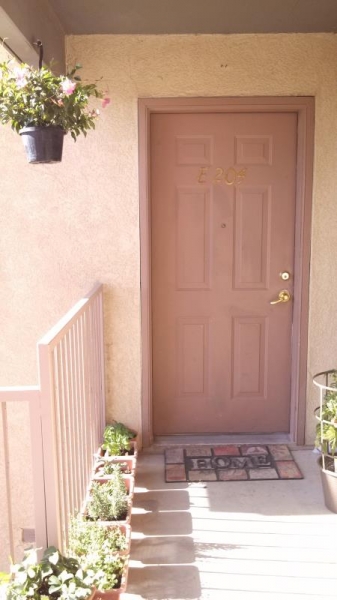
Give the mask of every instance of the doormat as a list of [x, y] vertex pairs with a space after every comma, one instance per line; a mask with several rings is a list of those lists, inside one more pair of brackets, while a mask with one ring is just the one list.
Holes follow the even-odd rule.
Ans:
[[220, 446], [192, 446], [166, 449], [165, 454], [165, 479], [167, 483], [176, 482], [229, 481], [285, 480], [303, 479], [303, 475], [295, 462], [291, 452], [286, 445], [224, 445]]

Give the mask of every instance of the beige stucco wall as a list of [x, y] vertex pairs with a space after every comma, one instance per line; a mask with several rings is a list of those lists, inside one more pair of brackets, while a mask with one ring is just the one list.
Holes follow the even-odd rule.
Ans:
[[97, 281], [105, 283], [105, 302], [108, 418], [115, 417], [136, 428], [140, 427], [141, 356], [140, 351], [140, 275], [137, 110], [137, 98], [155, 96], [316, 95], [316, 139], [310, 306], [310, 332], [307, 443], [313, 440], [312, 409], [315, 403], [310, 378], [315, 371], [335, 365], [337, 361], [337, 310], [335, 306], [337, 261], [336, 193], [337, 175], [337, 38], [333, 35], [298, 35], [170, 36], [100, 36], [68, 37], [67, 42], [68, 61], [71, 65], [78, 61], [84, 65], [83, 76], [91, 81], [101, 79], [100, 85], [112, 97], [112, 105], [102, 112], [96, 131], [75, 143], [69, 137], [65, 140], [64, 159], [60, 165], [27, 165], [20, 139], [7, 128], [0, 128], [1, 200], [0, 274], [1, 292], [0, 385], [36, 384], [37, 380], [36, 342], [61, 315]]
[[[9, 564], [9, 555], [14, 560], [21, 560], [23, 545], [23, 529], [29, 529], [34, 528], [33, 512], [33, 489], [30, 434], [29, 423], [29, 410], [26, 402], [12, 402], [6, 404], [6, 412], [7, 428], [0, 414], [0, 571], [7, 571]], [[0, 194], [0, 274], [1, 287], [10, 285], [12, 301], [8, 300], [8, 294], [5, 294], [4, 302], [0, 301], [0, 324], [3, 338], [0, 347], [0, 362], [2, 373], [0, 380], [0, 386], [15, 385], [15, 367], [11, 378], [10, 360], [16, 364], [17, 376], [17, 381], [20, 381], [20, 372], [22, 365], [25, 361], [25, 350], [18, 345], [11, 357], [9, 353], [11, 343], [8, 339], [4, 339], [7, 321], [11, 320], [13, 331], [16, 326], [22, 327], [22, 323], [16, 323], [15, 317], [19, 310], [15, 300], [15, 289], [17, 284], [16, 267], [12, 262], [15, 258], [14, 239], [7, 249], [3, 244], [5, 236], [6, 221], [5, 216], [9, 199], [14, 196], [17, 188], [17, 177], [13, 178], [13, 170], [8, 174], [12, 179], [13, 188], [12, 195], [7, 198], [4, 193], [3, 181], [8, 162], [7, 158], [11, 153], [17, 141], [13, 134], [7, 128], [1, 127], [0, 134], [1, 173]], [[9, 461], [7, 465], [10, 477], [10, 487], [6, 488], [6, 466], [4, 452], [4, 431], [8, 436], [7, 441], [9, 453]], [[0, 44], [0, 62], [6, 61], [12, 58]], [[13, 535], [14, 556], [10, 547], [10, 529]], [[26, 279], [26, 287], [30, 283]], [[30, 353], [27, 347], [26, 354]]]
[[[86, 148], [100, 146], [100, 158], [95, 154], [95, 162], [107, 167], [105, 177], [97, 179], [97, 204], [101, 207], [108, 192], [110, 209], [103, 228], [113, 230], [108, 246], [113, 252], [110, 280], [116, 294], [120, 295], [126, 278], [131, 283], [133, 307], [120, 305], [111, 310], [115, 318], [107, 337], [117, 345], [118, 351], [113, 351], [111, 380], [113, 384], [112, 403], [120, 415], [125, 401], [124, 387], [133, 369], [134, 385], [128, 404], [132, 401], [135, 417], [139, 415], [139, 295], [138, 286], [139, 270], [138, 203], [137, 97], [194, 96], [224, 96], [303, 95], [316, 97], [316, 122], [310, 306], [310, 320], [308, 381], [307, 442], [313, 443], [314, 425], [312, 410], [316, 402], [311, 383], [312, 373], [337, 365], [337, 308], [336, 303], [337, 281], [334, 275], [337, 271], [337, 203], [336, 196], [337, 174], [337, 39], [335, 35], [324, 34], [308, 35], [160, 36], [100, 36], [68, 37], [67, 42], [67, 53], [69, 64], [79, 60], [85, 66], [84, 73], [90, 79], [102, 76], [112, 98], [112, 107], [102, 116], [98, 135], [91, 136]], [[120, 254], [121, 239], [124, 247], [128, 246], [128, 268], [126, 274], [115, 261]], [[119, 351], [128, 352], [133, 346], [132, 360], [126, 362]], [[81, 164], [87, 159], [82, 155]], [[113, 239], [118, 230], [118, 239]]]

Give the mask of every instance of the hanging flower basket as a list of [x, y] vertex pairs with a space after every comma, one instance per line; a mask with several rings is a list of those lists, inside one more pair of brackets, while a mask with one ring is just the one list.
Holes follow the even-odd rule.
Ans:
[[48, 126], [50, 127], [27, 127], [20, 130], [20, 133], [26, 153], [27, 159], [29, 163], [50, 163], [61, 162], [62, 158], [63, 144], [64, 136], [66, 132], [62, 129], [58, 127]]
[[56, 75], [46, 67], [35, 69], [24, 64], [18, 66], [15, 60], [0, 64], [0, 120], [2, 124], [10, 123], [12, 127], [22, 137], [29, 164], [61, 162], [64, 135], [69, 132], [71, 136], [75, 141], [80, 134], [86, 135], [89, 130], [95, 128], [95, 121], [99, 113], [98, 109], [89, 108], [90, 97], [103, 98], [102, 107], [108, 106], [110, 100], [93, 84], [83, 83], [77, 73], [81, 66], [77, 65], [67, 76], [61, 75]]

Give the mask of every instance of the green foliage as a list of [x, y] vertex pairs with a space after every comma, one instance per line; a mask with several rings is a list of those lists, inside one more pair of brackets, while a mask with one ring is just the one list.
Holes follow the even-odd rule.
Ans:
[[39, 600], [44, 599], [77, 600], [89, 598], [92, 592], [93, 584], [91, 575], [82, 570], [78, 561], [72, 558], [66, 558], [54, 547], [49, 547], [45, 552], [41, 561], [38, 563], [36, 551], [32, 550], [26, 551], [22, 562], [12, 566], [12, 575], [13, 579], [7, 588], [6, 593], [7, 600]]
[[93, 520], [111, 521], [124, 519], [126, 515], [128, 507], [128, 501], [127, 490], [121, 474], [116, 474], [113, 479], [103, 483], [93, 481], [90, 492], [90, 498], [87, 505], [87, 513], [89, 518]]
[[98, 114], [98, 110], [89, 110], [88, 104], [91, 97], [102, 98], [102, 94], [97, 88], [95, 84], [83, 84], [76, 73], [81, 66], [77, 64], [67, 77], [55, 75], [46, 66], [39, 70], [24, 64], [17, 66], [14, 60], [0, 64], [0, 123], [5, 124], [10, 123], [12, 128], [17, 132], [28, 126], [57, 126], [66, 132], [70, 132], [74, 140], [82, 133], [86, 135], [88, 130], [95, 128], [95, 120]]
[[8, 573], [0, 572], [0, 600], [5, 599], [6, 597], [6, 590], [10, 581], [11, 577], [12, 576]]
[[130, 452], [130, 440], [135, 437], [135, 434], [127, 427], [124, 424], [116, 422], [116, 423], [106, 426], [103, 437], [104, 441], [101, 448], [111, 455], [124, 455]]
[[69, 538], [69, 555], [77, 559], [82, 567], [86, 572], [94, 574], [94, 584], [100, 590], [105, 590], [119, 587], [125, 562], [124, 558], [118, 556], [117, 551], [127, 550], [127, 541], [125, 536], [118, 527], [112, 528], [104, 527], [98, 523], [90, 522], [85, 521], [80, 515], [76, 518], [72, 518], [70, 525]]
[[[109, 476], [113, 475], [115, 471], [116, 463], [114, 463], [108, 459], [103, 458], [97, 462], [97, 467], [96, 476], [104, 478], [105, 476]], [[123, 473], [126, 474], [132, 472], [128, 468], [128, 464], [123, 462], [124, 463], [117, 463]]]
[[315, 443], [316, 447], [320, 447], [323, 452], [332, 456], [334, 456], [337, 446], [337, 372], [332, 374], [332, 381], [329, 386], [330, 387], [336, 388], [336, 391], [329, 390], [325, 395], [324, 402], [322, 409], [321, 419], [327, 422], [323, 423], [322, 429], [320, 423], [317, 424], [316, 429], [316, 439]]

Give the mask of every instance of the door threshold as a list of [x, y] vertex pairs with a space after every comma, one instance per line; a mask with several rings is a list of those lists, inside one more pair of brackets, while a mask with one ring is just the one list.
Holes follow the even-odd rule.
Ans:
[[226, 444], [286, 444], [290, 445], [293, 444], [291, 437], [289, 433], [274, 433], [272, 434], [190, 434], [155, 436], [153, 443], [156, 446], [176, 446], [203, 445]]

